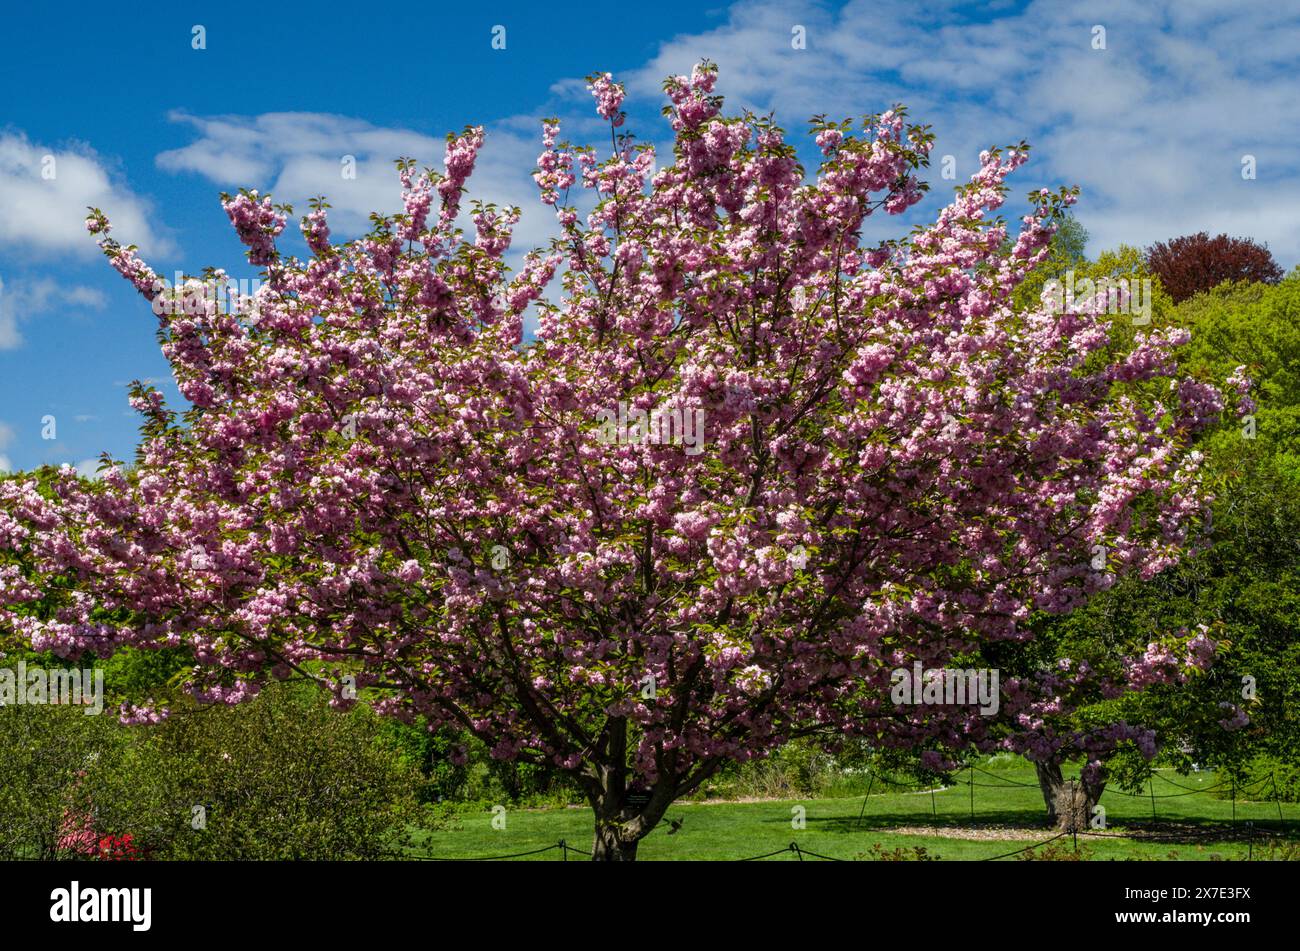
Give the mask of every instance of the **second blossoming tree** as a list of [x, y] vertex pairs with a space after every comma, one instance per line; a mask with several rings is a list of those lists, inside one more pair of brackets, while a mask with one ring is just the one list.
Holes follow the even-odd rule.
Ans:
[[[809, 177], [777, 126], [752, 116], [724, 116], [710, 65], [665, 83], [675, 142], [668, 164], [621, 134], [623, 90], [606, 75], [591, 84], [613, 144], [608, 156], [563, 143], [549, 122], [534, 177], [562, 235], [512, 274], [503, 263], [518, 210], [460, 206], [483, 131], [450, 137], [442, 173], [399, 163], [405, 210], [351, 243], [332, 243], [323, 202], [301, 221], [307, 260], [277, 250], [286, 212], [254, 192], [225, 198], [226, 212], [267, 282], [232, 312], [165, 286], [96, 212], [88, 223], [115, 267], [155, 305], [162, 348], [191, 407], [178, 416], [151, 387], [135, 386], [131, 401], [146, 417], [135, 465], [108, 467], [93, 485], [65, 471], [48, 494], [21, 480], [0, 484], [2, 618], [37, 649], [108, 654], [120, 647], [186, 646], [195, 660], [189, 687], [201, 701], [239, 702], [268, 677], [311, 677], [345, 705], [358, 697], [395, 716], [457, 726], [484, 740], [494, 753], [570, 770], [594, 807], [596, 858], [627, 859], [675, 799], [698, 788], [728, 761], [747, 761], [811, 730], [866, 733], [891, 744], [941, 735], [960, 745], [980, 713], [895, 707], [888, 698], [893, 668], [937, 667], [1030, 637], [1030, 614], [1066, 611], [1124, 572], [1157, 573], [1189, 545], [1206, 503], [1187, 441], [1221, 414], [1217, 389], [1176, 375], [1176, 333], [1144, 332], [1126, 353], [1112, 352], [1105, 317], [1090, 310], [1015, 312], [1010, 292], [1042, 256], [1068, 192], [1037, 192], [1017, 234], [994, 216], [1025, 147], [982, 154], [979, 169], [933, 222], [900, 241], [869, 245], [860, 234], [868, 216], [903, 212], [920, 200], [931, 135], [895, 110], [857, 124], [817, 121], [820, 168]], [[600, 418], [620, 405], [704, 422], [702, 453], [665, 438], [602, 439]], [[1027, 691], [1001, 706], [1014, 730], [1022, 705], [1043, 700]]]

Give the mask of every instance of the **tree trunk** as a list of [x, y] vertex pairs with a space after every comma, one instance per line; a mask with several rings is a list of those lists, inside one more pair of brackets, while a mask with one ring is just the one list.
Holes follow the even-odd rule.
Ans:
[[592, 852], [592, 861], [635, 861], [639, 843], [639, 839], [629, 841], [620, 833], [618, 824], [604, 824], [597, 820]]
[[[1063, 831], [1075, 831], [1087, 828], [1091, 823], [1094, 808], [1101, 798], [1105, 785], [1104, 773], [1099, 771], [1096, 778], [1091, 781], [1064, 780], [1060, 764], [1054, 761], [1049, 763], [1035, 763], [1036, 772], [1047, 810], [1049, 824]], [[1085, 770], [1085, 776], [1090, 774]]]
[[638, 801], [636, 805], [628, 805], [628, 793], [620, 781], [613, 784], [613, 788], [604, 790], [593, 804], [595, 815], [595, 831], [592, 850], [592, 861], [635, 861], [639, 841], [657, 826], [674, 798], [669, 786], [662, 784], [649, 791], [649, 802]]
[[1060, 763], [1054, 762], [1035, 762], [1036, 773], [1047, 811], [1048, 820], [1050, 825], [1055, 826], [1058, 820], [1057, 801], [1064, 784]]
[[[610, 717], [602, 734], [603, 756], [582, 775], [595, 820], [592, 861], [632, 861], [636, 859], [639, 842], [660, 824], [670, 806], [681, 796], [690, 794], [720, 769], [724, 761], [721, 757], [703, 760], [685, 775], [674, 772], [676, 752], [669, 752], [665, 758], [668, 768], [660, 772], [654, 785], [649, 788], [629, 789], [629, 782], [632, 772], [627, 765], [627, 726], [625, 718]], [[680, 827], [680, 822], [674, 822], [670, 835]]]
[[[1104, 770], [1098, 774], [1098, 778], [1094, 781], [1085, 780], [1082, 784], [1089, 821], [1093, 819], [1093, 810], [1099, 803], [1106, 784], [1105, 774]], [[1088, 776], [1087, 769], [1083, 775]]]
[[595, 831], [592, 850], [592, 861], [635, 861], [639, 841], [656, 827], [676, 796], [676, 790], [669, 778], [663, 777], [649, 792], [648, 801], [638, 798], [634, 806], [629, 804], [628, 769], [626, 765], [627, 725], [624, 718], [609, 718], [605, 732], [608, 760], [599, 766], [588, 795], [595, 815]]

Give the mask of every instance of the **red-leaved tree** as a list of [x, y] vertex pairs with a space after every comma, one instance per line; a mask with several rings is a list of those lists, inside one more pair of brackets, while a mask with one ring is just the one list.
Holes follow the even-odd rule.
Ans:
[[1284, 273], [1267, 248], [1248, 238], [1233, 238], [1223, 233], [1211, 239], [1205, 231], [1153, 244], [1146, 252], [1147, 264], [1176, 304], [1224, 283], [1238, 281], [1275, 283], [1281, 279]]
[[[155, 305], [162, 348], [191, 407], [178, 416], [154, 389], [136, 384], [131, 401], [146, 417], [134, 466], [111, 465], [94, 484], [65, 469], [48, 495], [23, 479], [0, 483], [0, 617], [39, 649], [107, 654], [122, 645], [188, 647], [195, 662], [189, 687], [201, 702], [240, 702], [269, 677], [308, 677], [332, 691], [339, 706], [365, 699], [387, 715], [468, 729], [501, 757], [555, 765], [576, 777], [595, 811], [594, 858], [630, 859], [670, 805], [731, 762], [761, 757], [793, 737], [831, 730], [903, 745], [935, 732], [934, 717], [890, 702], [891, 670], [918, 662], [930, 669], [1030, 635], [1030, 614], [1068, 610], [1124, 572], [1155, 573], [1180, 556], [1206, 506], [1188, 439], [1222, 412], [1217, 389], [1176, 375], [1177, 331], [1141, 333], [1130, 351], [1112, 355], [1104, 316], [1084, 310], [1016, 312], [1010, 292], [1042, 256], [1069, 191], [1036, 193], [1016, 237], [994, 215], [1026, 147], [983, 153], [980, 169], [933, 221], [899, 242], [865, 246], [859, 232], [868, 215], [901, 213], [919, 200], [931, 135], [894, 110], [856, 124], [818, 121], [819, 170], [808, 177], [778, 127], [752, 115], [725, 117], [708, 64], [666, 82], [675, 146], [669, 165], [621, 135], [623, 90], [605, 74], [591, 86], [615, 142], [608, 157], [564, 143], [550, 121], [534, 177], [563, 234], [512, 274], [503, 262], [519, 210], [476, 205], [469, 237], [455, 227], [483, 131], [450, 137], [441, 174], [399, 163], [405, 210], [351, 243], [331, 243], [324, 202], [302, 219], [307, 261], [276, 249], [286, 212], [254, 192], [224, 198], [226, 212], [267, 282], [232, 311], [161, 282], [95, 211], [87, 222], [115, 267]], [[989, 737], [978, 709], [944, 712], [951, 745]], [[1011, 692], [998, 715], [1028, 734], [1036, 723], [1016, 711], [1043, 698]], [[568, 198], [573, 185], [592, 190], [594, 208], [581, 215]], [[523, 333], [530, 306], [540, 319], [535, 340]]]

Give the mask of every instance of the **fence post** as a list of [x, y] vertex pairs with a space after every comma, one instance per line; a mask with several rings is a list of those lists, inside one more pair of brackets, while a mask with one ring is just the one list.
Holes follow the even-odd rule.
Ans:
[[1276, 783], [1275, 772], [1270, 774], [1276, 803], [1278, 810], [1280, 827], [1280, 831], [1285, 832], [1285, 822], [1282, 811], [1281, 802]]
[[973, 780], [974, 770], [972, 763], [969, 768], [970, 776], [969, 775], [970, 795], [970, 812], [972, 824], [974, 823], [975, 819], [974, 796], [974, 784]]
[[1248, 847], [1248, 861], [1253, 861], [1253, 844], [1254, 830], [1253, 821], [1247, 821]]
[[790, 849], [797, 855], [800, 862], [804, 861], [803, 860], [802, 853], [799, 848], [797, 842], [791, 842]]
[[1232, 812], [1232, 820], [1235, 825], [1236, 823], [1236, 809], [1235, 786], [1235, 776], [1230, 779], [1231, 786]]
[[866, 805], [874, 784], [874, 771], [869, 774], [869, 783], [867, 792], [864, 798], [857, 825], [860, 827], [865, 811]]
[[1154, 772], [1149, 779], [1149, 789], [1151, 798], [1153, 822], [1157, 819], [1155, 798], [1154, 793]]
[[562, 854], [562, 861], [567, 861], [567, 853], [568, 849], [567, 847], [566, 840], [562, 839], [559, 842], [559, 846], [561, 850]]

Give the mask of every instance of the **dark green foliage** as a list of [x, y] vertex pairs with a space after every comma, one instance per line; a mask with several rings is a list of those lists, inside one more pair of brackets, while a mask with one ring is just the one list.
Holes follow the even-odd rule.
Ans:
[[86, 772], [119, 758], [127, 738], [110, 716], [86, 716], [82, 709], [68, 706], [0, 706], [0, 859], [53, 859], [70, 857], [58, 844], [66, 829], [68, 816]]
[[[1300, 276], [1275, 285], [1226, 285], [1174, 308], [1166, 322], [1190, 329], [1193, 338], [1181, 357], [1187, 373], [1221, 383], [1243, 364], [1255, 381], [1253, 419], [1224, 427], [1201, 441], [1216, 496], [1213, 521], [1205, 549], [1150, 581], [1127, 580], [1069, 617], [1054, 621], [1048, 634], [1054, 653], [1072, 656], [1134, 648], [1177, 630], [1204, 624], [1221, 647], [1212, 671], [1181, 687], [1130, 696], [1082, 712], [1116, 715], [1157, 729], [1162, 741], [1158, 762], [1188, 771], [1195, 765], [1216, 767], [1246, 782], [1254, 759], [1263, 754], [1280, 763], [1300, 764], [1300, 550]], [[1124, 750], [1107, 763], [1111, 778], [1130, 788], [1141, 786], [1151, 766], [1133, 750]], [[1235, 707], [1241, 707], [1251, 722], [1240, 730], [1224, 728]]]
[[160, 859], [376, 859], [402, 848], [409, 825], [424, 818], [415, 800], [420, 777], [385, 735], [379, 718], [361, 705], [347, 714], [333, 710], [316, 690], [299, 686], [271, 685], [256, 699], [237, 706], [185, 710], [156, 726], [122, 727], [108, 714], [93, 718], [59, 707], [13, 707], [0, 710], [0, 841], [3, 857], [34, 855], [55, 858], [57, 837], [65, 816], [89, 817], [96, 835], [129, 836], [146, 857]]

